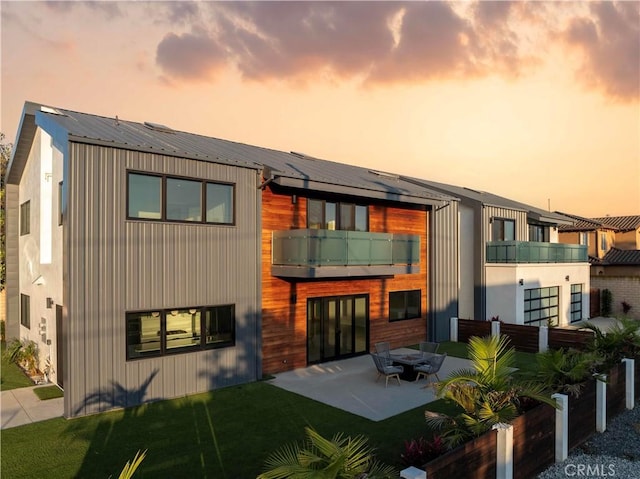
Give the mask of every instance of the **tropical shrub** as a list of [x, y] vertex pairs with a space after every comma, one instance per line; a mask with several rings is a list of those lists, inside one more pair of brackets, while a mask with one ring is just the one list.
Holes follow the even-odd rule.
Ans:
[[603, 367], [601, 372], [605, 372], [615, 365], [620, 363], [623, 358], [635, 358], [640, 357], [640, 321], [627, 318], [619, 318], [616, 322], [606, 333], [593, 324], [588, 323], [583, 327], [594, 332], [594, 337], [587, 345], [587, 350], [597, 352], [603, 356], [604, 360]]
[[525, 378], [512, 376], [515, 350], [508, 346], [508, 338], [505, 336], [483, 337], [471, 337], [468, 346], [469, 355], [473, 368], [453, 371], [448, 378], [438, 384], [438, 395], [460, 407], [462, 412], [454, 416], [430, 411], [424, 413], [428, 425], [439, 433], [448, 447], [454, 447], [486, 432], [496, 424], [509, 422], [523, 412], [524, 404], [523, 397], [555, 406], [555, 403], [545, 391], [544, 385]]
[[142, 451], [138, 450], [132, 461], [127, 461], [123, 469], [117, 479], [132, 479], [133, 475], [144, 459], [147, 451]]
[[339, 433], [330, 440], [323, 437], [311, 428], [306, 427], [306, 441], [285, 446], [268, 457], [265, 463], [265, 472], [259, 475], [256, 479], [299, 479], [308, 478], [331, 479], [388, 479], [397, 478], [399, 474], [393, 467], [380, 464], [375, 460], [373, 449], [367, 445], [367, 440], [364, 436], [346, 437]]
[[446, 452], [446, 447], [441, 437], [436, 435], [430, 442], [423, 437], [409, 441], [405, 441], [405, 449], [401, 456], [401, 462], [404, 467], [422, 467], [424, 464]]
[[15, 338], [10, 341], [4, 353], [5, 359], [16, 364], [25, 370], [28, 374], [33, 375], [38, 372], [39, 357], [39, 353], [37, 345], [34, 341], [25, 339], [21, 340]]
[[535, 355], [538, 367], [534, 377], [547, 387], [551, 392], [569, 394], [578, 398], [586, 382], [601, 370], [604, 362], [603, 356], [595, 351], [581, 351], [572, 348], [551, 350]]

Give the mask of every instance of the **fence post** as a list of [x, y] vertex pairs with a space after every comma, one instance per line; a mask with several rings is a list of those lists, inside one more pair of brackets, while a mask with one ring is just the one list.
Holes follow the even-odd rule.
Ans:
[[604, 432], [606, 429], [607, 416], [606, 411], [607, 406], [606, 399], [606, 385], [607, 375], [598, 375], [596, 379], [596, 432]]
[[498, 423], [491, 428], [497, 431], [496, 467], [496, 479], [513, 479], [513, 426], [508, 424]]
[[454, 342], [458, 342], [458, 319], [457, 317], [453, 317], [451, 318], [450, 319], [450, 341]]
[[538, 348], [539, 352], [546, 352], [548, 349], [548, 326], [544, 325], [539, 326]]
[[427, 472], [419, 469], [413, 466], [412, 466], [405, 469], [400, 472], [400, 479], [427, 479]]
[[561, 462], [568, 458], [568, 395], [557, 393], [552, 395], [556, 402], [557, 407], [555, 413], [555, 462]]
[[634, 409], [635, 387], [635, 363], [634, 359], [627, 358], [623, 358], [622, 361], [625, 365], [625, 385], [626, 405], [626, 409]]
[[499, 336], [500, 334], [500, 322], [498, 321], [491, 321], [491, 335], [492, 337]]

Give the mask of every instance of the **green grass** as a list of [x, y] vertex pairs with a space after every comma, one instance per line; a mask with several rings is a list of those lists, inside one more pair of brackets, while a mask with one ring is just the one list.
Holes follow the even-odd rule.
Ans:
[[53, 385], [49, 386], [38, 387], [33, 389], [34, 393], [42, 400], [46, 400], [63, 397], [63, 391], [57, 386]]
[[0, 390], [7, 390], [32, 386], [34, 385], [27, 375], [16, 365], [8, 361], [4, 357], [4, 352], [6, 348], [6, 344], [3, 340], [0, 345], [0, 353], [2, 357], [0, 365]]
[[131, 459], [137, 450], [148, 450], [147, 456], [136, 474], [136, 479], [162, 477], [252, 478], [262, 471], [262, 466], [267, 456], [283, 445], [303, 438], [305, 426], [310, 425], [329, 438], [339, 431], [352, 436], [362, 434], [368, 437], [370, 445], [376, 448], [379, 460], [401, 469], [400, 456], [405, 440], [432, 435], [425, 425], [423, 406], [380, 422], [374, 422], [283, 390], [263, 381], [173, 400], [157, 402], [134, 408], [70, 420], [60, 418], [0, 431], [2, 446], [0, 461], [3, 477], [24, 478], [116, 477], [126, 462]]

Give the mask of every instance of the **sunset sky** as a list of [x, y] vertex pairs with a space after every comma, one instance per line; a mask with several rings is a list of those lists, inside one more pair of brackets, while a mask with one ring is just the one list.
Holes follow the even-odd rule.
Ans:
[[1, 2], [1, 131], [13, 142], [24, 102], [30, 100], [62, 108], [135, 121], [153, 121], [176, 129], [383, 170], [479, 189], [537, 206], [589, 217], [640, 214], [640, 2], [256, 2]]

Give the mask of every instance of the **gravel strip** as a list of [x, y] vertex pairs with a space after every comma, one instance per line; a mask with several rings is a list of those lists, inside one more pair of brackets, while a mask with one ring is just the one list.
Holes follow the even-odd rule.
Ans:
[[637, 403], [633, 410], [625, 411], [607, 423], [607, 430], [603, 433], [596, 433], [585, 443], [571, 452], [565, 461], [555, 464], [539, 475], [537, 479], [561, 479], [585, 477], [604, 477], [626, 479], [640, 479], [640, 403]]

